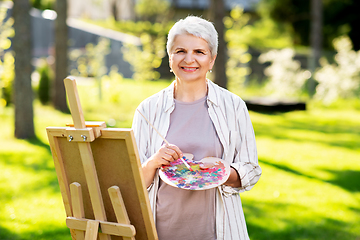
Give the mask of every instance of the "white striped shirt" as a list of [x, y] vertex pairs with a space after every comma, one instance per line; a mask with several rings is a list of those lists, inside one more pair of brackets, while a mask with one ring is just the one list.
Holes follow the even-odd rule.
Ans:
[[[220, 87], [207, 79], [208, 91], [208, 95], [207, 99], [209, 115], [214, 125], [224, 150], [223, 159], [228, 162], [239, 173], [242, 188], [234, 188], [223, 185], [218, 187], [216, 198], [216, 228], [217, 240], [245, 240], [249, 239], [240, 197], [239, 193], [250, 189], [256, 184], [260, 177], [262, 172], [258, 162], [254, 131], [245, 102], [238, 96]], [[162, 136], [166, 137], [170, 122], [170, 115], [174, 108], [174, 81], [170, 86], [143, 101], [138, 108], [160, 133]], [[163, 140], [152, 128], [140, 114], [136, 110], [132, 126], [139, 152], [140, 159], [142, 163], [154, 154], [161, 147]], [[148, 188], [150, 201], [153, 213], [155, 214], [156, 200], [157, 191], [159, 186], [159, 176], [157, 171], [152, 186]]]

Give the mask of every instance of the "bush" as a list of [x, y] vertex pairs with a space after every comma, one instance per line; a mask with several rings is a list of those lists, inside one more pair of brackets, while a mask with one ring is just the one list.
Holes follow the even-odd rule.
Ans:
[[292, 48], [286, 48], [281, 50], [272, 50], [266, 53], [261, 54], [258, 59], [260, 63], [270, 62], [271, 64], [265, 69], [264, 73], [269, 79], [266, 85], [266, 87], [271, 93], [280, 97], [298, 96], [299, 97], [304, 89], [305, 84], [307, 80], [311, 77], [310, 71], [302, 69], [299, 61], [294, 60], [295, 52]]
[[40, 67], [37, 70], [40, 76], [39, 84], [38, 89], [38, 97], [41, 103], [44, 105], [48, 104], [50, 101], [50, 89], [52, 78], [53, 76], [52, 71], [48, 63], [44, 60]]
[[346, 36], [342, 36], [333, 41], [334, 47], [338, 53], [335, 56], [335, 63], [331, 64], [324, 58], [321, 59], [321, 68], [317, 70], [314, 76], [315, 79], [318, 83], [316, 90], [315, 98], [320, 99], [326, 104], [330, 104], [339, 98], [346, 99], [358, 97], [360, 93], [360, 51], [356, 51], [352, 50], [353, 47], [350, 38]]

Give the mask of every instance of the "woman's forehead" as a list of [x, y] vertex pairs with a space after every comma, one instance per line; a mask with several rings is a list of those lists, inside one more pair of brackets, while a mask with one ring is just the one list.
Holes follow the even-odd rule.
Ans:
[[173, 49], [176, 48], [196, 48], [209, 50], [209, 45], [206, 40], [202, 39], [204, 38], [197, 37], [193, 35], [189, 34], [182, 34], [175, 36], [174, 40]]

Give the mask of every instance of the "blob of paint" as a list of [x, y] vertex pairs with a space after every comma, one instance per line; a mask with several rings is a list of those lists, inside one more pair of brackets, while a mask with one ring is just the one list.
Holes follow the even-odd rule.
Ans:
[[[164, 182], [172, 186], [184, 189], [193, 190], [203, 190], [213, 188], [218, 186], [226, 181], [229, 176], [230, 172], [230, 168], [227, 163], [217, 158], [206, 158], [200, 161], [195, 161], [183, 158], [191, 168], [194, 171], [190, 171], [182, 161], [181, 159], [172, 162], [171, 165], [163, 166], [160, 170], [160, 176]], [[205, 168], [204, 166], [209, 166]]]

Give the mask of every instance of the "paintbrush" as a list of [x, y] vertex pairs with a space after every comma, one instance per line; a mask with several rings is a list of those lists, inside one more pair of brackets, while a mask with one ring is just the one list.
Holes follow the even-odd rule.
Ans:
[[[171, 145], [170, 144], [159, 132], [151, 123], [139, 110], [138, 108], [137, 110], [140, 114], [147, 122], [157, 133], [163, 140], [167, 145]], [[190, 171], [194, 171], [193, 170], [189, 164], [182, 158], [180, 158], [180, 159]]]

